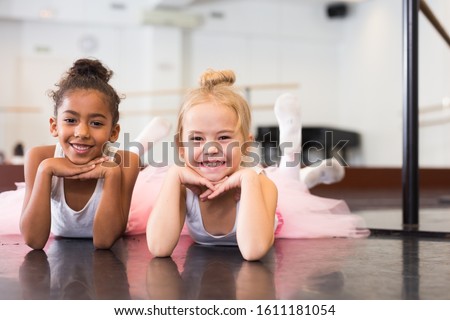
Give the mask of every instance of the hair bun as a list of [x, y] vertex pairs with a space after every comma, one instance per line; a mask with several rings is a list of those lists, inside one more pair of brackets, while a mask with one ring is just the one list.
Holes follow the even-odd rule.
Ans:
[[105, 68], [100, 61], [96, 60], [86, 59], [78, 59], [71, 68], [68, 73], [70, 78], [71, 77], [81, 76], [86, 77], [95, 77], [107, 82], [109, 81], [113, 74], [112, 71]]
[[211, 89], [215, 86], [220, 85], [226, 85], [230, 86], [234, 84], [236, 77], [235, 78], [235, 73], [231, 70], [221, 70], [217, 71], [212, 69], [208, 69], [201, 75], [200, 80], [200, 86], [206, 88]]

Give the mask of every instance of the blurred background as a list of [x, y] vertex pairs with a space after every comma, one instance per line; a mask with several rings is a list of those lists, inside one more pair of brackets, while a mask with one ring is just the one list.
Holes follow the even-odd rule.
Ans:
[[[97, 57], [115, 72], [111, 84], [126, 97], [121, 104], [121, 142], [132, 139], [155, 116], [165, 116], [175, 127], [177, 110], [185, 90], [196, 85], [200, 75], [206, 68], [233, 69], [237, 76], [237, 84], [252, 105], [254, 119], [253, 132], [256, 136], [265, 128], [277, 126], [272, 107], [277, 96], [285, 92], [292, 92], [298, 95], [301, 102], [304, 127], [324, 132], [331, 130], [352, 136], [345, 153], [346, 161], [352, 167], [400, 167], [402, 163], [403, 66], [402, 57], [402, 0], [327, 1], [321, 0], [0, 0], [0, 149], [6, 159], [12, 159], [19, 143], [25, 151], [33, 146], [56, 143], [48, 129], [48, 120], [54, 109], [47, 93], [76, 59], [83, 57]], [[420, 117], [419, 140], [419, 162], [421, 167], [450, 168], [450, 153], [447, 146], [450, 142], [450, 49], [424, 16], [419, 13], [419, 97]], [[428, 0], [427, 2], [446, 29], [450, 30], [450, 0]], [[159, 144], [155, 149], [155, 161], [165, 156]], [[173, 135], [165, 140], [172, 141]]]

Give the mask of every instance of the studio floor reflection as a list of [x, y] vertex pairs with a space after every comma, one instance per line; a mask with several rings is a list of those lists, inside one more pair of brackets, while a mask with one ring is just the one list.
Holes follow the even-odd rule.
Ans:
[[261, 262], [247, 262], [242, 259], [236, 247], [206, 247], [193, 244], [189, 237], [182, 238], [172, 258], [152, 258], [146, 247], [145, 236], [130, 237], [120, 240], [112, 250], [94, 250], [91, 240], [52, 239], [43, 251], [30, 251], [19, 236], [0, 236], [0, 300], [13, 299], [88, 299], [242, 299], [373, 299], [450, 299], [450, 265], [447, 260], [450, 255], [450, 241], [443, 239], [428, 239], [406, 236], [393, 237], [377, 235], [362, 239], [277, 240], [273, 249]]

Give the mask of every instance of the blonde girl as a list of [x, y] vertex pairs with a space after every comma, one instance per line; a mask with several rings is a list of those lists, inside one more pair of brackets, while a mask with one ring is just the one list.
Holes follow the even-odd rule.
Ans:
[[266, 254], [273, 245], [276, 219], [277, 190], [273, 182], [264, 175], [261, 169], [241, 166], [247, 151], [246, 142], [253, 141], [250, 132], [251, 114], [247, 101], [232, 87], [236, 77], [232, 71], [217, 71], [209, 70], [202, 75], [199, 88], [188, 93], [179, 113], [176, 142], [183, 164], [170, 167], [166, 175], [160, 192], [149, 218], [146, 231], [149, 250], [154, 256], [161, 257], [170, 256], [177, 244], [185, 222], [190, 234], [195, 242], [206, 245], [237, 245], [244, 259], [249, 260], [258, 260]]

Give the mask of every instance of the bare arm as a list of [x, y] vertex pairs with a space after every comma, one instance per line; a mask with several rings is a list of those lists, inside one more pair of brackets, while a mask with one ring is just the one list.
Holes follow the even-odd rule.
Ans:
[[273, 244], [274, 238], [274, 229], [275, 213], [277, 201], [277, 190], [275, 184], [263, 174], [257, 174], [253, 169], [243, 169], [236, 172], [221, 184], [214, 193], [209, 196], [210, 200], [222, 192], [235, 188], [241, 188], [239, 212], [237, 219], [237, 228], [236, 233], [238, 245], [241, 252], [245, 260], [257, 260], [263, 257], [269, 251]]
[[25, 172], [25, 194], [20, 223], [20, 229], [26, 244], [35, 249], [42, 249], [45, 245], [48, 239], [50, 232], [51, 221], [50, 210], [50, 201], [51, 183], [52, 175], [47, 171], [45, 163], [41, 165], [42, 162], [53, 155], [49, 149], [44, 147], [30, 149], [26, 156], [24, 168]]
[[[101, 249], [107, 249], [111, 247], [118, 238], [122, 236], [126, 228], [129, 212], [133, 188], [139, 172], [139, 158], [136, 154], [125, 151], [120, 151], [120, 156], [123, 158], [119, 166], [113, 162], [104, 162], [98, 166], [102, 166], [104, 181], [102, 196], [94, 218], [93, 235], [94, 247]], [[126, 162], [124, 157], [127, 157]]]
[[200, 195], [202, 187], [214, 189], [214, 186], [207, 180], [203, 178], [188, 168], [173, 166], [168, 171], [164, 182], [154, 207], [150, 215], [147, 226], [147, 241], [150, 252], [157, 257], [166, 257], [171, 255], [178, 242], [180, 234], [184, 224], [186, 212], [185, 193], [185, 187], [189, 188]]
[[168, 171], [154, 207], [149, 217], [146, 230], [148, 247], [151, 253], [157, 257], [166, 257], [171, 255], [178, 242], [181, 231], [184, 224], [186, 206], [182, 192], [182, 185], [179, 176], [179, 167], [173, 166]]
[[26, 187], [24, 200], [20, 222], [20, 229], [26, 243], [33, 249], [42, 249], [45, 245], [49, 237], [51, 224], [50, 202], [51, 184], [53, 175], [60, 176], [71, 176], [93, 170], [95, 166], [95, 161], [82, 166], [78, 166], [71, 163], [66, 158], [53, 158], [54, 150], [55, 146], [45, 146], [31, 149], [26, 155], [25, 168], [25, 179]]
[[257, 260], [263, 257], [273, 245], [274, 237], [274, 224], [277, 199], [277, 190], [272, 181], [262, 174], [258, 175], [254, 170], [249, 170], [243, 177], [241, 181], [241, 198], [239, 210], [240, 211], [237, 220], [237, 237], [238, 245], [243, 256], [247, 260]]

